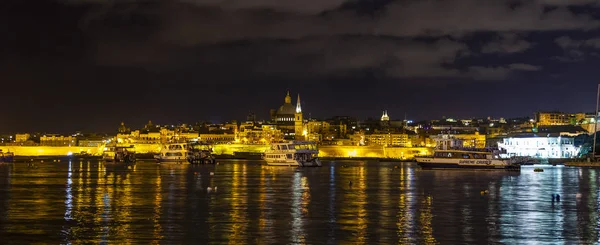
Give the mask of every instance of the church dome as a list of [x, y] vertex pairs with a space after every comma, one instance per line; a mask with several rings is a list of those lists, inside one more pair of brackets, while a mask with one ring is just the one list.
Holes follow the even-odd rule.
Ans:
[[290, 103], [286, 103], [281, 106], [280, 107], [277, 112], [278, 115], [293, 115], [295, 112], [295, 107]]
[[295, 113], [295, 108], [292, 104], [291, 101], [291, 97], [288, 91], [286, 96], [284, 100], [284, 104], [282, 106], [281, 105], [277, 111], [277, 115], [294, 115]]

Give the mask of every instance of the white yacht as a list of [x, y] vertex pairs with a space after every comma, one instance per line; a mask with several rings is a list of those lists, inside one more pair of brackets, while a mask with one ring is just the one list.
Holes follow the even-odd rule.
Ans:
[[291, 141], [283, 143], [272, 143], [271, 148], [265, 151], [263, 158], [267, 163], [268, 165], [281, 166], [289, 166], [312, 167], [320, 167], [321, 163], [318, 157], [318, 150], [315, 142], [303, 141]]
[[215, 163], [215, 158], [211, 155], [212, 150], [210, 148], [207, 144], [195, 143], [171, 143], [173, 144], [168, 144], [162, 147], [160, 153], [153, 157], [159, 162], [186, 163], [197, 164], [211, 164]]
[[161, 147], [160, 153], [159, 154], [154, 156], [155, 159], [160, 163], [164, 162], [183, 163], [187, 163], [187, 143], [175, 143], [171, 144], [167, 144]]
[[417, 157], [416, 160], [419, 166], [424, 169], [480, 169], [495, 170], [493, 169], [502, 170], [520, 170], [520, 165], [508, 159], [500, 158], [499, 154], [494, 152], [484, 151], [454, 150], [436, 150], [433, 156], [427, 157]]

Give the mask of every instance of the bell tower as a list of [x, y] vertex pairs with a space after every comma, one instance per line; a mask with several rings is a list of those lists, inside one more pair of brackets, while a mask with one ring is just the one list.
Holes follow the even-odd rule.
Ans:
[[295, 139], [298, 140], [305, 140], [304, 129], [302, 112], [301, 107], [300, 96], [298, 93], [297, 102], [295, 113]]

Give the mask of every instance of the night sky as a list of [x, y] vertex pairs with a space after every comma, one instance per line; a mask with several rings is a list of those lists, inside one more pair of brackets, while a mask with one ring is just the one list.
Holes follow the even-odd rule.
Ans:
[[32, 132], [115, 131], [122, 120], [134, 129], [151, 120], [157, 124], [191, 123], [203, 120], [217, 122], [235, 119], [244, 120], [249, 111], [256, 112], [258, 119], [268, 119], [269, 109], [280, 107], [288, 88], [294, 97], [300, 92], [305, 117], [324, 118], [339, 115], [378, 118], [383, 110], [388, 110], [391, 119], [403, 119], [405, 114], [414, 120], [448, 117], [504, 117], [531, 116], [537, 110], [593, 111], [600, 73], [600, 4], [592, 0], [457, 0], [453, 1], [413, 0], [162, 0], [45, 0], [41, 1], [3, 0], [0, 4], [0, 76], [2, 96], [1, 132]]

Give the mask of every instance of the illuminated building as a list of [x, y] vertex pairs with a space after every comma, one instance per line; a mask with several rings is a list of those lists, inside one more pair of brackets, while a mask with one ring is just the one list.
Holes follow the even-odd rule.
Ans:
[[482, 135], [477, 132], [473, 134], [441, 134], [430, 136], [431, 139], [436, 142], [436, 145], [443, 144], [442, 148], [443, 147], [458, 148], [485, 148], [486, 144], [486, 135]]
[[381, 121], [389, 121], [390, 119], [387, 113], [387, 111], [383, 111], [383, 113], [381, 117]]
[[390, 119], [388, 115], [387, 111], [383, 111], [383, 113], [380, 120], [381, 127], [389, 127], [390, 125]]
[[103, 146], [108, 139], [109, 138], [105, 136], [91, 135], [81, 135], [77, 137], [78, 146], [89, 147], [98, 147]]
[[198, 132], [191, 131], [185, 124], [176, 127], [174, 126], [154, 126], [150, 120], [149, 123], [141, 130], [131, 130], [121, 123], [116, 138], [119, 143], [154, 144], [162, 144], [172, 142], [189, 141], [187, 140], [197, 139], [199, 136]]
[[293, 107], [291, 98], [289, 90], [284, 100], [284, 104], [280, 106], [278, 110], [270, 110], [271, 120], [272, 124], [278, 129], [282, 131], [284, 135], [289, 139], [304, 139], [309, 132], [305, 133], [304, 122], [300, 102], [300, 98], [298, 94], [297, 106]]
[[288, 92], [284, 100], [284, 105], [280, 106], [278, 110], [271, 110], [271, 120], [279, 126], [286, 126], [290, 129], [293, 129], [295, 124], [295, 109], [291, 102], [291, 97], [288, 90]]
[[526, 156], [542, 158], [569, 158], [576, 157], [579, 152], [581, 147], [574, 145], [574, 137], [562, 136], [559, 134], [548, 134], [545, 136], [539, 136], [534, 134], [532, 135], [524, 135], [506, 138], [503, 139], [503, 142], [499, 142], [498, 145], [500, 148], [505, 149], [508, 155], [521, 156]]
[[[314, 119], [307, 122], [306, 121], [305, 128], [308, 134], [309, 135], [313, 134], [311, 141], [318, 138], [318, 141], [325, 140], [330, 141], [346, 137], [347, 131], [347, 125], [341, 122], [333, 120], [323, 121], [314, 120]], [[315, 135], [319, 135], [318, 137]]]
[[571, 114], [559, 112], [536, 112], [535, 116], [538, 126], [546, 126], [569, 125], [575, 125], [579, 124], [584, 121], [586, 117], [585, 113], [579, 113]]
[[247, 144], [269, 144], [272, 142], [277, 142], [283, 140], [283, 133], [279, 130], [273, 125], [255, 125], [251, 126], [240, 127], [240, 131], [236, 135], [235, 143], [236, 142]]
[[118, 129], [118, 133], [122, 134], [126, 134], [130, 132], [131, 130], [125, 126], [124, 122], [121, 122], [121, 124], [119, 128]]
[[205, 142], [216, 143], [225, 143], [223, 144], [234, 142], [236, 138], [234, 134], [201, 134], [197, 135], [199, 141]]
[[598, 119], [594, 113], [586, 113], [585, 115], [585, 119], [581, 122], [580, 126], [585, 129], [588, 133], [593, 134], [595, 129], [598, 130], [600, 130], [600, 124], [598, 124]]
[[65, 146], [76, 145], [76, 138], [71, 136], [65, 136], [53, 134], [51, 135], [44, 135], [40, 137], [40, 145], [43, 146]]
[[392, 146], [403, 147], [410, 147], [413, 145], [409, 139], [409, 135], [407, 134], [387, 133], [389, 134], [375, 134], [365, 135], [365, 140], [367, 145]]
[[27, 133], [23, 133], [25, 134], [16, 134], [15, 137], [15, 142], [18, 143], [22, 143], [28, 141], [31, 137], [31, 135]]

